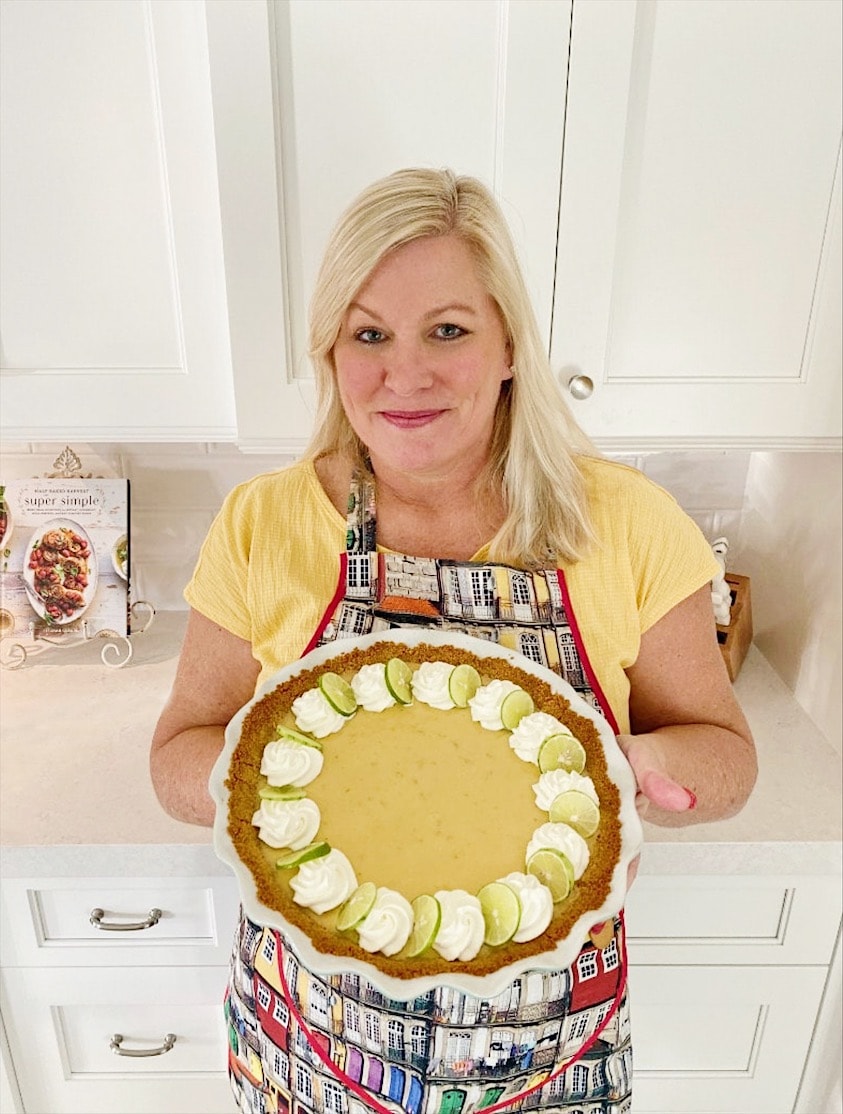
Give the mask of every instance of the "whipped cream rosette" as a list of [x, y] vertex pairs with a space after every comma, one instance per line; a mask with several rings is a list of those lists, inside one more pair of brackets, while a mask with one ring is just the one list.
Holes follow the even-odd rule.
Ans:
[[302, 787], [315, 779], [321, 771], [323, 763], [323, 753], [314, 747], [281, 739], [267, 744], [262, 754], [260, 772], [266, 776], [269, 785]]
[[259, 829], [259, 838], [270, 847], [300, 850], [313, 841], [319, 829], [321, 815], [318, 807], [312, 800], [304, 799], [297, 800], [263, 799], [251, 822]]

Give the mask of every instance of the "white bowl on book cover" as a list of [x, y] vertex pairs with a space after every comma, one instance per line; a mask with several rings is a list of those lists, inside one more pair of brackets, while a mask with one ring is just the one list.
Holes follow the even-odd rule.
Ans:
[[[526, 972], [566, 968], [574, 962], [592, 927], [621, 911], [627, 890], [628, 867], [640, 850], [644, 832], [635, 805], [636, 787], [634, 775], [606, 720], [560, 676], [511, 649], [457, 632], [428, 629], [393, 629], [353, 638], [342, 639], [319, 647], [266, 680], [248, 703], [236, 713], [226, 728], [225, 743], [210, 776], [209, 789], [216, 806], [213, 839], [216, 855], [233, 870], [239, 885], [244, 912], [252, 921], [284, 932], [303, 963], [316, 975], [358, 974], [390, 999], [406, 1000], [426, 993], [438, 986], [449, 986], [467, 993], [489, 998], [503, 992], [513, 981]], [[587, 910], [577, 920], [566, 938], [557, 942], [549, 951], [524, 957], [489, 974], [442, 973], [414, 978], [393, 977], [365, 960], [318, 951], [305, 934], [277, 911], [267, 908], [258, 899], [253, 876], [236, 851], [227, 830], [229, 793], [225, 783], [244, 719], [254, 705], [277, 686], [285, 683], [302, 671], [317, 668], [339, 654], [356, 649], [364, 650], [381, 642], [394, 642], [398, 657], [403, 647], [447, 645], [482, 658], [501, 658], [540, 679], [568, 700], [574, 712], [595, 724], [604, 751], [608, 775], [620, 793], [621, 852], [612, 874], [608, 895], [598, 908]]]
[[111, 559], [113, 567], [118, 576], [125, 581], [128, 581], [128, 574], [129, 570], [128, 561], [128, 538], [126, 534], [122, 534], [114, 543], [111, 550]]

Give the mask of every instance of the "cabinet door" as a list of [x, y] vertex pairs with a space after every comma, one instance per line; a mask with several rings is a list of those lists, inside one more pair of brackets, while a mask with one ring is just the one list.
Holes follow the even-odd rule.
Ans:
[[298, 448], [312, 425], [313, 388], [306, 356], [306, 314], [316, 272], [330, 228], [353, 197], [373, 180], [404, 166], [446, 167], [480, 177], [497, 193], [512, 224], [544, 334], [549, 342], [571, 5], [569, 0], [452, 0], [446, 5], [417, 0], [385, 5], [381, 0], [292, 0], [267, 6], [262, 0], [215, 0], [207, 9], [240, 445], [246, 448]]
[[742, 444], [832, 446], [841, 435], [841, 228], [840, 223], [841, 5], [818, 0], [685, 1], [575, 0], [560, 212], [559, 254], [551, 354], [563, 388], [576, 375], [593, 380], [593, 394], [572, 404], [579, 421], [606, 447], [655, 447], [680, 438], [687, 445]]
[[[230, 1114], [234, 1104], [226, 1077], [227, 1039], [222, 1003], [227, 977], [227, 968], [154, 968], [127, 970], [17, 968], [3, 971], [3, 1013], [8, 1026], [11, 1051], [25, 1109], [32, 1112], [61, 1111], [65, 1114], [151, 1114], [162, 1111], [178, 1111], [182, 1114]], [[111, 1046], [114, 1035], [122, 1037], [118, 1047], [128, 1051], [149, 1051], [163, 1047], [169, 1033], [176, 1041], [163, 1054], [138, 1057], [117, 1055]]]
[[204, 8], [191, 0], [171, 0], [167, 3], [47, 0], [43, 3], [2, 3], [0, 126], [0, 257], [3, 435], [10, 440], [128, 440], [231, 439], [235, 430]]
[[632, 967], [630, 971], [631, 1004], [634, 1047], [635, 1110], [647, 1114], [787, 1114], [793, 1109], [828, 969], [819, 967]]

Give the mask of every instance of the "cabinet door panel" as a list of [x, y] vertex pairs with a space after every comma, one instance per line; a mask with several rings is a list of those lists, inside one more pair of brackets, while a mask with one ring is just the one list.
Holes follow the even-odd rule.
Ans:
[[830, 877], [792, 876], [642, 876], [637, 879], [626, 901], [626, 919], [631, 953], [636, 963], [685, 964], [691, 960], [696, 964], [827, 964], [831, 957], [841, 921], [841, 898], [839, 882]]
[[757, 438], [785, 442], [797, 436], [840, 438], [840, 267], [841, 7], [815, 0], [794, 4], [765, 0], [749, 5], [713, 0], [687, 0], [683, 4], [593, 0], [575, 5], [560, 219], [559, 261], [552, 356], [564, 384], [577, 371], [595, 382], [593, 395], [574, 406], [588, 432], [610, 443], [641, 437]]
[[[480, 177], [495, 191], [511, 220], [544, 335], [550, 338], [571, 0], [452, 0], [445, 8], [420, 0], [385, 6], [380, 0], [295, 0], [268, 6], [260, 0], [217, 0], [207, 8], [216, 135], [224, 225], [240, 443], [247, 448], [300, 446], [311, 429], [314, 403], [311, 374], [306, 357], [306, 314], [316, 272], [330, 228], [353, 197], [374, 179], [406, 166], [446, 167]], [[260, 175], [243, 175], [244, 125], [251, 159], [260, 156]], [[274, 175], [273, 144], [278, 143], [278, 197], [264, 187]], [[286, 318], [287, 338], [277, 327]]]
[[[9, 1021], [9, 1038], [25, 1107], [29, 1111], [60, 1110], [68, 1114], [122, 1111], [131, 1114], [175, 1110], [188, 1114], [229, 1114], [233, 1104], [225, 1073], [227, 1042], [222, 1004], [227, 974], [226, 968], [174, 969], [154, 968], [132, 971], [18, 969], [3, 971], [4, 1015]], [[167, 1034], [176, 1035], [175, 1043], [165, 1054], [146, 1057], [118, 1056], [109, 1046], [115, 1033], [124, 1037], [121, 1047], [132, 1051], [160, 1048]]]
[[[0, 946], [4, 966], [95, 966], [225, 964], [230, 953], [240, 901], [233, 878], [125, 878], [39, 879], [36, 884], [18, 879], [7, 879], [4, 884], [3, 905], [4, 926]], [[141, 925], [155, 908], [161, 914], [149, 927], [118, 930], [96, 927], [91, 922], [91, 912], [100, 908], [104, 925]]]
[[20, 440], [81, 439], [151, 439], [182, 434], [226, 439], [235, 433], [205, 27], [202, 5], [180, 2], [153, 4], [140, 0], [112, 4], [79, 0], [75, 3], [7, 4], [2, 5], [2, 95], [0, 99], [2, 226], [0, 265], [4, 434]]
[[634, 1089], [636, 1110], [656, 1114], [791, 1114], [827, 974], [826, 968], [702, 967], [632, 967], [630, 974], [634, 1052]]

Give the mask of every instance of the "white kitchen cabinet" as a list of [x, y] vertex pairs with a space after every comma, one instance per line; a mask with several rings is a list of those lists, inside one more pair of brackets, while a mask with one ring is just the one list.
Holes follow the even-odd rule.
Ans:
[[839, 879], [823, 876], [644, 876], [638, 878], [629, 895], [626, 912], [629, 943], [636, 1114], [792, 1114], [800, 1094], [815, 1089], [825, 1065], [806, 1072], [805, 1066], [814, 1033], [839, 992], [832, 973], [832, 960], [842, 917]]
[[[10, 969], [3, 972], [4, 1015], [11, 1015], [10, 1040], [25, 1114], [54, 1111], [66, 1114], [156, 1114], [160, 1111], [178, 1111], [182, 1114], [232, 1114], [234, 1104], [226, 1075], [227, 1038], [222, 1006], [228, 968], [198, 968], [154, 968], [113, 971], [90, 968]], [[115, 1036], [120, 1050], [151, 1052], [165, 1046], [169, 1033], [177, 1039], [166, 1052], [140, 1057], [117, 1055], [112, 1047]]]
[[122, 967], [126, 965], [173, 966], [225, 965], [229, 958], [237, 911], [236, 890], [230, 878], [149, 878], [128, 876], [83, 878], [43, 877], [33, 881], [15, 878], [4, 879], [2, 907], [0, 911], [0, 959], [4, 967]]
[[631, 973], [634, 1049], [634, 1099], [636, 1114], [785, 1114], [792, 1114], [827, 972], [822, 967], [747, 967], [711, 968], [697, 967], [635, 967]]
[[7, 440], [236, 440], [244, 450], [298, 451], [309, 438], [315, 397], [306, 358], [306, 312], [318, 260], [332, 222], [364, 184], [402, 165], [445, 165], [482, 177], [497, 193], [512, 226], [560, 390], [576, 375], [595, 384], [588, 398], [571, 400], [577, 417], [603, 448], [679, 445], [837, 447], [841, 435], [840, 5], [821, 0], [684, 0], [454, 0], [446, 7], [423, 0], [318, 0], [82, 0], [74, 4], [3, 0], [2, 429]]
[[47, 0], [34, 4], [19, 0], [2, 0], [0, 127], [0, 259], [3, 433], [9, 440], [223, 440], [235, 437], [235, 421], [204, 8], [191, 0], [151, 3], [140, 0]]
[[4, 883], [2, 910], [2, 1014], [8, 1037], [10, 1063], [6, 1067], [10, 1101], [15, 1101], [13, 1085], [19, 1089], [22, 1114], [111, 1114], [115, 1111], [137, 1114], [177, 1110], [183, 1114], [227, 1114], [235, 1108], [226, 1075], [227, 1037], [222, 1005], [238, 905], [236, 887], [231, 877], [129, 877], [8, 879]]
[[[313, 421], [313, 389], [305, 356], [305, 309], [325, 238], [341, 209], [370, 180], [405, 164], [452, 165], [494, 184], [513, 220], [546, 334], [550, 324], [571, 0], [450, 4], [446, 29], [425, 0], [410, 0], [387, 11], [380, 1], [173, 0], [165, 4], [131, 0], [29, 5], [4, 0], [4, 37], [8, 68], [3, 161], [10, 185], [4, 187], [4, 434], [17, 440], [236, 440], [246, 449], [302, 447]], [[80, 51], [62, 52], [62, 43], [79, 40]], [[32, 91], [32, 71], [39, 73], [38, 97]]]
[[592, 436], [613, 449], [670, 444], [839, 447], [841, 432], [841, 5], [820, 0], [737, 2], [730, 0], [591, 0], [574, 2], [560, 210], [559, 251], [551, 357], [563, 387], [578, 375], [593, 381], [592, 394], [572, 401], [574, 413]]

